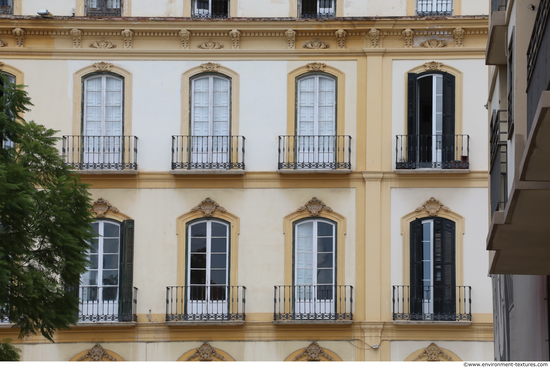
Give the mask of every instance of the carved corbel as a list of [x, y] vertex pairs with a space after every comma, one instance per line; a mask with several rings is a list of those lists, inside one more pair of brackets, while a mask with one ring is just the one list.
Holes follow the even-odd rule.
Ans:
[[347, 33], [344, 29], [340, 29], [335, 32], [336, 39], [337, 37], [337, 42], [338, 48], [345, 48], [345, 44], [346, 40], [345, 38]]
[[322, 201], [314, 197], [309, 201], [305, 204], [305, 205], [298, 208], [297, 211], [299, 212], [306, 211], [306, 210], [310, 212], [311, 216], [315, 217], [319, 216], [322, 211], [324, 210], [328, 212], [332, 212], [333, 210], [329, 207]]
[[454, 29], [452, 33], [453, 33], [455, 45], [457, 47], [463, 47], [463, 41], [465, 32], [463, 28], [459, 27], [458, 27]]
[[372, 48], [379, 48], [380, 38], [380, 34], [381, 34], [380, 30], [375, 28], [371, 28], [369, 31], [369, 36]]
[[70, 30], [70, 35], [72, 36], [73, 42], [73, 48], [81, 48], [81, 41], [82, 33], [83, 33], [80, 29], [74, 28]]
[[189, 49], [189, 45], [191, 32], [187, 31], [189, 30], [181, 29], [179, 32], [180, 40], [181, 38], [182, 48], [185, 49]]
[[293, 29], [288, 29], [284, 34], [287, 40], [287, 48], [290, 49], [295, 49], [295, 45], [296, 31], [292, 30]]
[[118, 214], [119, 210], [115, 207], [113, 206], [107, 201], [100, 197], [97, 201], [93, 202], [91, 212], [93, 212], [97, 215], [95, 216], [99, 218], [105, 217], [106, 213], [109, 211], [111, 211]]
[[209, 198], [207, 198], [198, 205], [191, 209], [191, 213], [199, 210], [203, 212], [205, 217], [212, 217], [213, 213], [217, 210], [221, 212], [226, 212], [226, 209], [218, 205], [218, 203]]
[[240, 47], [240, 40], [241, 32], [235, 29], [234, 29], [228, 33], [231, 38], [232, 45], [232, 49], [239, 49]]
[[413, 44], [414, 32], [415, 31], [409, 28], [408, 28], [404, 30], [403, 29], [402, 35], [404, 36], [405, 42], [404, 47], [407, 48], [412, 48]]
[[25, 33], [24, 29], [17, 27], [19, 28], [14, 28], [12, 32], [14, 34], [15, 38], [15, 43], [17, 47], [24, 47], [24, 37]]
[[438, 216], [438, 212], [441, 210], [448, 212], [450, 211], [449, 207], [445, 206], [440, 202], [433, 197], [432, 197], [427, 201], [422, 205], [423, 206], [417, 208], [414, 212], [420, 212], [425, 210], [428, 214], [430, 216]]
[[132, 49], [133, 47], [132, 43], [133, 41], [133, 31], [129, 29], [124, 29], [121, 33], [124, 38], [124, 48], [127, 49]]

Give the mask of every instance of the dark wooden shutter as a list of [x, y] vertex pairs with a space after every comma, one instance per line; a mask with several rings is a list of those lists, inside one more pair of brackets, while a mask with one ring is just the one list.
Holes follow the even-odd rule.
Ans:
[[[418, 143], [416, 135], [417, 135], [417, 98], [417, 74], [413, 73], [408, 73], [408, 82], [407, 93], [408, 97], [407, 106], [407, 135], [405, 144], [408, 156], [407, 162], [411, 163], [415, 163], [417, 158], [417, 147]], [[411, 165], [411, 169], [416, 166]]]
[[434, 218], [434, 242], [433, 246], [434, 262], [433, 266], [434, 304], [434, 312], [436, 319], [445, 320], [455, 320], [456, 304], [455, 306], [456, 296], [455, 259], [455, 223], [451, 220], [440, 218]]
[[448, 73], [443, 73], [443, 130], [442, 150], [443, 148], [442, 157], [443, 163], [447, 163], [447, 165], [443, 164], [445, 168], [450, 168], [449, 163], [454, 160], [460, 160], [460, 157], [455, 157], [455, 81], [455, 77]]
[[132, 306], [133, 304], [133, 265], [134, 243], [134, 220], [126, 220], [122, 222], [120, 238], [120, 255], [119, 306], [119, 321], [124, 322], [128, 322], [133, 320]]
[[410, 320], [422, 319], [422, 241], [423, 234], [422, 229], [422, 219], [417, 219], [411, 223], [410, 226]]

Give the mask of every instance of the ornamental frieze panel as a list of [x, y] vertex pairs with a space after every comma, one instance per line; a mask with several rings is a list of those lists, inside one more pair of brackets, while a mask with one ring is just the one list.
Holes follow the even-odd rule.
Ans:
[[327, 42], [317, 39], [312, 39], [302, 43], [302, 48], [309, 49], [326, 49], [330, 47], [330, 46]]
[[444, 40], [434, 39], [430, 39], [420, 43], [420, 46], [426, 48], [442, 48], [447, 46], [447, 42]]
[[207, 42], [203, 42], [200, 44], [198, 46], [199, 49], [221, 49], [225, 46], [224, 45], [218, 42], [214, 41], [205, 41]]
[[116, 44], [109, 40], [97, 40], [99, 41], [95, 41], [90, 44], [89, 45], [90, 48], [101, 49], [111, 49], [116, 48]]

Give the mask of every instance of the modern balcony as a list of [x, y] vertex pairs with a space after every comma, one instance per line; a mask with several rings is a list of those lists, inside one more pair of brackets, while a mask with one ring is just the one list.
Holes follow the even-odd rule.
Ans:
[[99, 16], [116, 17], [120, 17], [122, 13], [122, 6], [123, 0], [85, 0], [85, 12], [86, 16]]
[[471, 286], [444, 287], [424, 286], [420, 285], [413, 289], [408, 285], [398, 285], [392, 287], [392, 311], [394, 323], [397, 321], [416, 322], [471, 322], [472, 318], [472, 313]]
[[353, 286], [347, 285], [283, 285], [274, 287], [274, 323], [350, 323], [353, 319]]
[[416, 14], [420, 16], [436, 16], [453, 15], [453, 0], [416, 0]]
[[106, 171], [113, 171], [116, 173], [123, 171], [136, 171], [138, 167], [137, 160], [137, 148], [138, 138], [134, 136], [93, 136], [72, 135], [63, 137], [62, 153], [65, 158], [65, 163], [70, 166], [78, 170], [89, 171], [97, 170]]
[[242, 286], [170, 286], [166, 288], [166, 322], [170, 324], [176, 324], [188, 322], [209, 323], [225, 323], [232, 322], [243, 323], [245, 318], [246, 287]]
[[172, 158], [171, 167], [174, 173], [208, 173], [215, 172], [231, 174], [244, 173], [245, 167], [245, 137], [241, 136], [198, 136], [176, 135], [172, 137]]
[[208, 19], [213, 18], [229, 18], [229, 0], [192, 0], [192, 4], [193, 18], [204, 18]]
[[491, 131], [490, 142], [490, 179], [491, 201], [491, 215], [493, 216], [496, 211], [503, 211], [506, 205], [508, 192], [507, 187], [507, 139], [508, 131], [507, 110], [493, 110], [490, 126]]
[[278, 170], [289, 173], [295, 171], [318, 171], [349, 172], [351, 169], [351, 136], [347, 135], [286, 135], [279, 136], [278, 157]]
[[469, 169], [469, 135], [458, 135], [442, 134], [438, 135], [396, 135], [396, 171], [417, 169], [454, 170], [456, 172], [467, 172]]
[[491, 0], [491, 14], [489, 28], [489, 34], [487, 40], [486, 54], [485, 55], [486, 65], [507, 65], [507, 41], [506, 37], [507, 33], [506, 12], [506, 1], [500, 0]]
[[86, 286], [79, 286], [79, 308], [78, 323], [98, 323], [121, 322], [137, 322], [137, 293], [138, 289], [134, 286], [133, 288], [112, 286], [108, 287]]

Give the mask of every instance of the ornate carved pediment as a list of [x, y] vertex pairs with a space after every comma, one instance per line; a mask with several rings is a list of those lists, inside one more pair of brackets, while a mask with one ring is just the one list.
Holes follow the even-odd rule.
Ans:
[[221, 64], [209, 62], [208, 63], [204, 63], [200, 65], [203, 71], [206, 72], [217, 72]]
[[298, 208], [297, 211], [300, 212], [307, 210], [312, 214], [310, 215], [316, 217], [320, 215], [321, 211], [325, 210], [328, 212], [332, 212], [332, 209], [326, 205], [323, 201], [320, 200], [315, 197], [314, 197], [309, 201], [305, 204], [305, 205]]
[[205, 342], [197, 349], [195, 353], [188, 358], [187, 361], [227, 361], [223, 356], [219, 355], [216, 351], [209, 343]]
[[93, 348], [88, 351], [85, 355], [78, 359], [78, 361], [93, 361], [97, 362], [102, 361], [114, 361], [118, 360], [111, 356], [104, 350], [100, 344], [96, 344]]
[[302, 43], [302, 48], [311, 49], [325, 49], [329, 48], [329, 44], [326, 42], [317, 39], [313, 39]]
[[95, 41], [89, 45], [89, 47], [99, 49], [111, 49], [116, 48], [116, 44], [109, 40], [97, 40], [99, 41]]
[[421, 43], [420, 42], [420, 46], [426, 48], [442, 48], [447, 46], [447, 42], [445, 40], [431, 39], [430, 39]]
[[209, 41], [199, 44], [198, 47], [200, 49], [220, 49], [224, 47], [224, 45], [218, 42], [214, 41]]
[[419, 356], [414, 359], [414, 361], [452, 361], [453, 359], [434, 343], [431, 343]]
[[451, 210], [446, 206], [445, 206], [440, 202], [433, 197], [432, 197], [427, 201], [420, 207], [419, 207], [414, 211], [419, 212], [420, 212], [424, 210], [428, 212], [429, 216], [438, 216], [438, 211], [443, 210], [448, 212]]
[[295, 357], [294, 361], [333, 361], [333, 358], [326, 354], [322, 348], [315, 342], [312, 342], [307, 348], [306, 347], [302, 353]]
[[313, 63], [309, 63], [305, 66], [307, 67], [309, 71], [318, 71], [323, 72], [327, 65], [324, 63], [315, 62]]
[[111, 71], [113, 64], [105, 62], [97, 62], [99, 63], [94, 63], [93, 66], [94, 67], [96, 71]]
[[118, 214], [119, 210], [115, 207], [113, 206], [107, 201], [100, 197], [97, 201], [93, 202], [93, 206], [91, 210], [91, 211], [96, 213], [96, 217], [105, 217], [105, 214], [109, 211], [111, 211]]
[[203, 201], [197, 206], [191, 209], [191, 212], [194, 212], [200, 210], [204, 213], [205, 217], [212, 217], [213, 213], [217, 210], [221, 212], [226, 212], [226, 209], [218, 205], [218, 203], [209, 198], [207, 198]]
[[290, 49], [295, 49], [295, 43], [296, 31], [292, 30], [293, 29], [289, 29], [285, 31], [285, 36], [287, 40], [287, 48]]
[[427, 71], [434, 70], [441, 70], [441, 68], [444, 64], [440, 62], [432, 61], [431, 62], [425, 63], [424, 64], [425, 67]]

